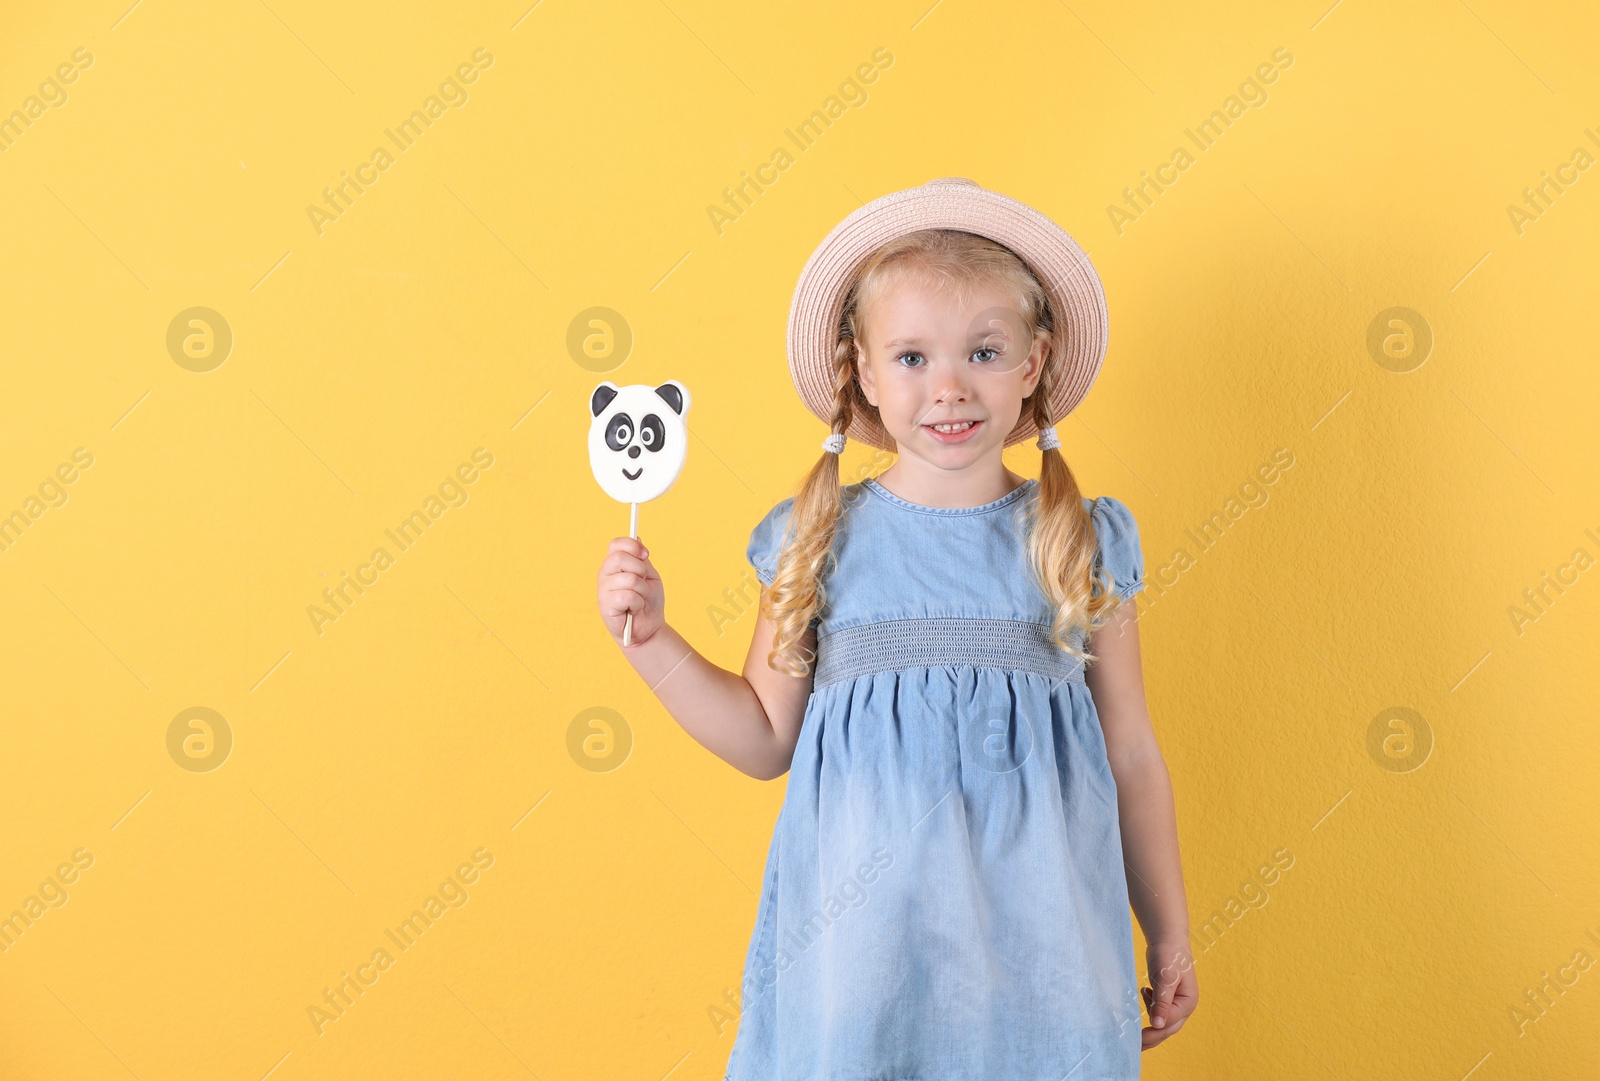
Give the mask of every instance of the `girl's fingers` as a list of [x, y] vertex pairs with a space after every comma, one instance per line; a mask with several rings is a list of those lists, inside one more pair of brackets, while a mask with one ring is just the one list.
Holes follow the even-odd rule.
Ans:
[[1173, 1035], [1183, 1027], [1184, 1020], [1180, 1019], [1169, 1026], [1161, 1029], [1147, 1028], [1143, 1030], [1142, 1049], [1147, 1049], [1156, 1045]]
[[613, 539], [608, 548], [609, 552], [621, 551], [643, 558], [648, 558], [649, 552], [640, 539], [634, 538], [620, 537]]
[[603, 567], [599, 579], [601, 588], [645, 588], [660, 581], [658, 576], [650, 572], [649, 568], [643, 565], [636, 567]]
[[623, 588], [614, 588], [605, 594], [607, 614], [613, 616], [621, 616], [629, 612], [640, 613], [646, 609], [647, 603], [643, 595], [634, 590]]
[[1196, 1008], [1198, 997], [1197, 986], [1191, 974], [1180, 982], [1172, 997], [1172, 1011], [1182, 1019], [1187, 1017]]
[[1156, 1000], [1156, 1009], [1163, 1022], [1169, 1018], [1172, 1010], [1172, 987], [1169, 986], [1158, 992]]
[[1151, 1012], [1154, 1025], [1159, 1028], [1163, 1028], [1170, 1022], [1173, 1012], [1173, 997], [1177, 984], [1175, 980], [1160, 989], [1156, 994], [1154, 1007]]
[[[1155, 994], [1148, 988], [1142, 989], [1148, 1003], [1154, 1003], [1151, 1011], [1152, 1025], [1144, 1029], [1143, 1049], [1152, 1047], [1171, 1036], [1181, 1029], [1194, 1009], [1197, 998], [1192, 973], [1186, 971], [1174, 984], [1165, 995]], [[1160, 1024], [1155, 1023], [1157, 1018], [1161, 1019]]]
[[651, 567], [646, 561], [625, 552], [614, 552], [609, 554], [603, 563], [601, 569], [602, 573], [615, 573], [619, 571], [628, 571], [639, 575], [644, 578], [650, 577]]

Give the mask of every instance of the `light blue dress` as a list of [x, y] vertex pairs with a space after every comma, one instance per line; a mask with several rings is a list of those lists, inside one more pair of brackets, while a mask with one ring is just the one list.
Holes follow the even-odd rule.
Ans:
[[[740, 1024], [727, 1068], [726, 1081], [1118, 1081], [1139, 1077], [1141, 1013], [1116, 794], [1095, 706], [1078, 662], [1049, 639], [1049, 602], [1029, 573], [1021, 511], [1038, 493], [1031, 478], [999, 500], [969, 508], [931, 508], [903, 500], [872, 480], [846, 486], [819, 631], [815, 676], [768, 856], [742, 983]], [[1143, 589], [1143, 564], [1134, 517], [1124, 504], [1105, 496], [1085, 502], [1097, 534], [1097, 562], [1125, 598]], [[755, 527], [746, 553], [764, 585], [772, 581], [793, 500], [785, 498]]]

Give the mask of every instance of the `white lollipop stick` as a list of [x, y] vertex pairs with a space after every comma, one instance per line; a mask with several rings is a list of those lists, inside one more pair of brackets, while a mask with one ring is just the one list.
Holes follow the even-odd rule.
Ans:
[[[630, 538], [637, 538], [638, 504], [632, 502], [630, 517]], [[626, 616], [624, 634], [622, 643], [624, 647], [631, 646], [632, 611], [629, 611]]]

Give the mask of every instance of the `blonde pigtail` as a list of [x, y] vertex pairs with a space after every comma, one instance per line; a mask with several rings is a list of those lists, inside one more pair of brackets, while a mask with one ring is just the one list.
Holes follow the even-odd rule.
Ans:
[[[1088, 664], [1096, 659], [1095, 655], [1072, 644], [1073, 632], [1081, 630], [1087, 647], [1089, 636], [1107, 620], [1118, 605], [1118, 598], [1103, 585], [1099, 592], [1094, 592], [1093, 563], [1096, 544], [1091, 514], [1084, 508], [1081, 488], [1059, 447], [1042, 449], [1038, 498], [1031, 510], [1029, 552], [1031, 565], [1055, 612], [1051, 633], [1066, 652]], [[1051, 370], [1047, 363], [1029, 400], [1035, 425], [1041, 430], [1051, 426], [1049, 411]]]
[[[775, 628], [774, 645], [768, 657], [768, 666], [800, 678], [810, 673], [815, 653], [800, 645], [813, 617], [822, 609], [825, 599], [821, 581], [828, 568], [832, 544], [843, 504], [839, 469], [840, 455], [825, 450], [802, 482], [791, 511], [787, 540], [781, 551], [774, 579], [766, 592], [767, 610]], [[853, 337], [841, 337], [835, 347], [835, 389], [830, 431], [842, 435], [850, 427], [857, 405], [865, 405], [855, 379], [855, 343]]]

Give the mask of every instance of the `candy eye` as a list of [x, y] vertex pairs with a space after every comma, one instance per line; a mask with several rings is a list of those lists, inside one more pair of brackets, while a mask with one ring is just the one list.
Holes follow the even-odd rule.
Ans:
[[620, 451], [626, 448], [633, 438], [633, 424], [631, 418], [624, 414], [617, 414], [611, 419], [606, 428], [605, 439], [607, 446], [614, 451]]
[[657, 452], [665, 448], [666, 434], [662, 421], [654, 414], [649, 414], [642, 419], [640, 427], [640, 440], [647, 451]]

